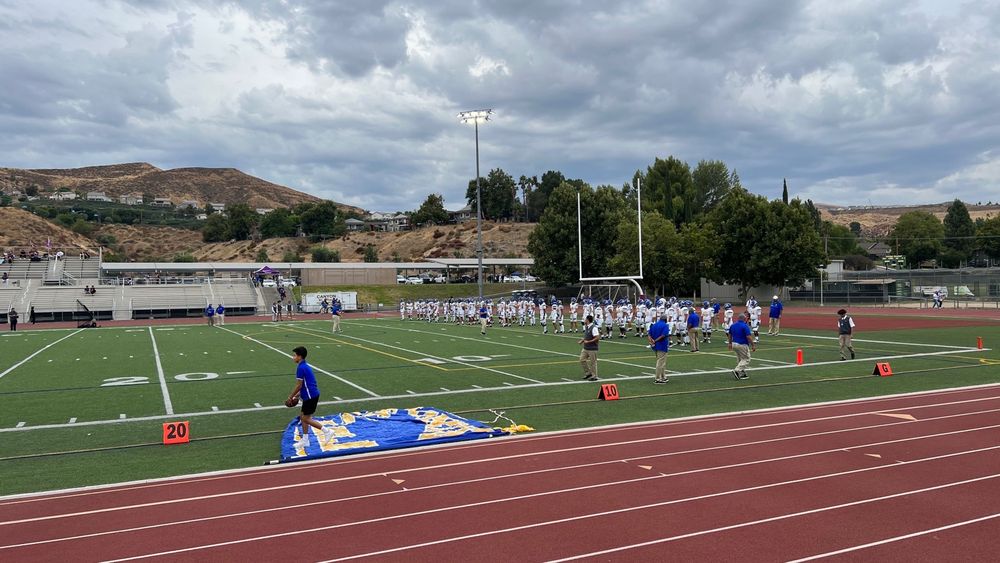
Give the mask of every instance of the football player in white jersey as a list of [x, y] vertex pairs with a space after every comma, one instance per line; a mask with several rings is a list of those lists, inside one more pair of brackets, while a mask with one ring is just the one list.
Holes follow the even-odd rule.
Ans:
[[761, 320], [760, 320], [762, 313], [762, 309], [758, 303], [754, 300], [750, 313], [750, 324], [754, 337], [754, 342], [759, 344], [759, 332]]
[[712, 328], [713, 322], [714, 310], [708, 300], [702, 302], [701, 314], [702, 336], [702, 343], [711, 343]]
[[569, 309], [570, 317], [570, 328], [571, 332], [577, 332], [578, 324], [578, 316], [579, 304], [577, 298], [573, 297], [570, 301]]
[[724, 332], [728, 335], [731, 327], [733, 323], [734, 312], [732, 308], [732, 304], [728, 302], [723, 305], [724, 312], [723, 313], [723, 328]]

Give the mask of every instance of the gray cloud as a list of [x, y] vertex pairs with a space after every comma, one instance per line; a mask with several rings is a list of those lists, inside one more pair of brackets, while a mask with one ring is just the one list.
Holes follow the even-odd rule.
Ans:
[[796, 194], [829, 203], [937, 201], [959, 196], [976, 201], [1000, 182], [1000, 110], [995, 93], [1000, 85], [1000, 4], [995, 0], [958, 5], [935, 0], [882, 0], [835, 3], [812, 0], [685, 2], [508, 1], [366, 2], [288, 1], [86, 1], [84, 23], [64, 13], [58, 2], [0, 1], [0, 74], [0, 145], [8, 166], [51, 167], [146, 159], [160, 166], [231, 166], [326, 197], [384, 210], [415, 208], [428, 192], [443, 193], [450, 208], [462, 206], [466, 182], [474, 173], [472, 132], [454, 119], [457, 110], [494, 106], [498, 118], [481, 129], [482, 168], [502, 167], [516, 176], [556, 169], [591, 182], [618, 185], [658, 156], [675, 155], [693, 163], [702, 158], [724, 159], [757, 192], [777, 197], [784, 176]]

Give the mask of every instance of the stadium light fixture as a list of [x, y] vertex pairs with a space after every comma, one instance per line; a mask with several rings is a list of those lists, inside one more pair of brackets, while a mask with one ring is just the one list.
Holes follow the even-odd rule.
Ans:
[[483, 248], [481, 222], [482, 223], [480, 170], [478, 131], [478, 123], [490, 121], [493, 114], [493, 109], [482, 109], [459, 112], [458, 116], [460, 121], [466, 124], [472, 123], [475, 127], [476, 174], [477, 233], [477, 246], [476, 251], [478, 262], [478, 286], [479, 300], [482, 301], [483, 297]]

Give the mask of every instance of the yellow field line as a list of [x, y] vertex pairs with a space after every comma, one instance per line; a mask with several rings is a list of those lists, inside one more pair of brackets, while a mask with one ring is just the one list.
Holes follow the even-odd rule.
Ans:
[[434, 368], [443, 371], [451, 371], [451, 370], [435, 365], [407, 358], [390, 353], [354, 343], [341, 340], [331, 337], [318, 334], [314, 332], [305, 332], [292, 327], [281, 327], [281, 330], [285, 330], [299, 333], [314, 337], [322, 338], [340, 344], [347, 345], [389, 357], [422, 366]]

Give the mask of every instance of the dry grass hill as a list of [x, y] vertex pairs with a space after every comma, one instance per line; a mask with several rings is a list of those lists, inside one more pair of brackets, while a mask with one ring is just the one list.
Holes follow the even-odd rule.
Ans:
[[35, 247], [41, 250], [45, 245], [47, 240], [51, 238], [53, 250], [60, 249], [71, 254], [82, 249], [87, 249], [93, 251], [99, 246], [95, 241], [82, 235], [76, 233], [22, 209], [6, 207], [0, 209], [0, 250], [15, 247]]
[[[70, 169], [30, 169], [0, 168], [0, 188], [23, 190], [32, 185], [37, 185], [42, 192], [54, 192], [61, 188], [84, 192], [95, 191], [103, 192], [112, 198], [131, 193], [144, 194], [152, 198], [168, 198], [177, 205], [185, 200], [194, 200], [204, 205], [210, 202], [218, 202], [227, 204], [246, 203], [255, 208], [291, 207], [299, 203], [321, 201], [317, 197], [254, 177], [232, 168], [182, 168], [163, 170], [146, 163], [121, 164]], [[346, 209], [361, 211], [349, 206], [341, 206]]]
[[[189, 253], [200, 261], [222, 261], [245, 262], [255, 261], [258, 251], [264, 249], [271, 261], [280, 261], [286, 252], [299, 252], [309, 262], [309, 249], [317, 245], [301, 238], [277, 238], [256, 243], [252, 241], [239, 241], [203, 244], [200, 232], [166, 227], [111, 225], [102, 226], [95, 234], [113, 235], [117, 241], [116, 247], [131, 259], [138, 261], [168, 261], [178, 254]], [[475, 222], [467, 222], [462, 224], [426, 228], [400, 233], [353, 233], [338, 239], [327, 241], [322, 245], [340, 252], [343, 262], [361, 262], [366, 244], [374, 244], [379, 250], [380, 261], [391, 260], [395, 254], [404, 261], [438, 258], [473, 257], [475, 245]], [[499, 224], [488, 222], [483, 225], [484, 248], [486, 257], [518, 256], [527, 257], [527, 239], [535, 224]]]
[[[853, 222], [859, 222], [862, 227], [862, 235], [870, 237], [884, 236], [889, 233], [899, 216], [910, 211], [928, 211], [943, 220], [951, 201], [939, 204], [901, 207], [853, 207], [845, 208], [827, 205], [817, 205], [824, 219], [829, 220], [836, 224], [848, 226]], [[977, 205], [966, 202], [971, 218], [974, 220], [980, 217], [985, 218], [997, 215], [1000, 211], [1000, 204], [988, 205]]]

